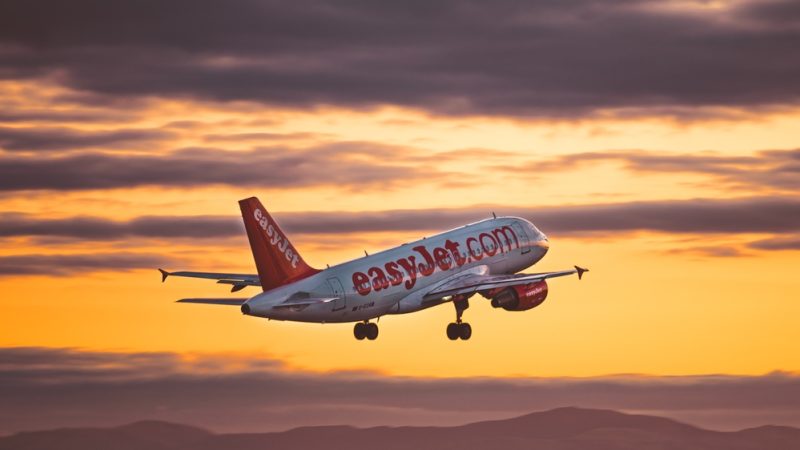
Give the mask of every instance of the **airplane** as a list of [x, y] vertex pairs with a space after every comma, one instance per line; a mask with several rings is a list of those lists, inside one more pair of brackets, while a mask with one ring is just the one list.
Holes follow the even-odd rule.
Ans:
[[258, 274], [242, 274], [182, 271], [170, 272], [159, 268], [163, 283], [170, 276], [217, 280], [219, 284], [231, 285], [231, 293], [249, 286], [259, 286], [263, 291], [249, 298], [185, 298], [176, 302], [239, 306], [244, 315], [275, 320], [322, 323], [355, 322], [353, 333], [357, 340], [376, 340], [379, 332], [377, 324], [371, 321], [386, 315], [411, 313], [449, 302], [455, 306], [456, 319], [446, 326], [446, 335], [451, 340], [468, 340], [472, 335], [471, 325], [461, 319], [470, 299], [476, 293], [490, 301], [491, 306], [508, 311], [525, 311], [539, 306], [548, 295], [547, 279], [577, 274], [579, 280], [588, 269], [577, 266], [568, 270], [529, 274], [517, 273], [539, 262], [549, 250], [549, 239], [529, 221], [518, 217], [492, 217], [413, 242], [346, 262], [321, 270], [310, 267], [258, 199], [253, 197], [238, 201]]

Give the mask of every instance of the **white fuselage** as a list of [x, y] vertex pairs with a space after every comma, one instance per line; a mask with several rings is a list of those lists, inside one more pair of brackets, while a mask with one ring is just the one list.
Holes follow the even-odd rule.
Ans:
[[[538, 262], [546, 253], [549, 247], [548, 238], [529, 221], [515, 217], [502, 217], [481, 221], [397, 247], [334, 266], [299, 281], [260, 293], [247, 300], [250, 315], [273, 319], [306, 322], [353, 322], [367, 320], [387, 314], [399, 314], [413, 312], [436, 305], [442, 302], [423, 302], [423, 296], [438, 286], [466, 273], [491, 274], [505, 274], [516, 273]], [[327, 303], [289, 307], [279, 304], [304, 297], [337, 298]]]

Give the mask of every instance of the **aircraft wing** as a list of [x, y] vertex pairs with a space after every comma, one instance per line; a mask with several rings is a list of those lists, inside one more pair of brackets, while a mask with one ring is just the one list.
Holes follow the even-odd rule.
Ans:
[[469, 294], [481, 291], [522, 284], [526, 284], [541, 281], [545, 279], [578, 274], [579, 280], [588, 269], [575, 266], [574, 269], [561, 271], [530, 274], [492, 275], [469, 274], [455, 279], [438, 287], [426, 294], [423, 298], [424, 301], [432, 301], [441, 299], [445, 297], [461, 294]]
[[170, 276], [197, 278], [217, 280], [218, 284], [227, 284], [232, 285], [231, 293], [242, 289], [247, 286], [260, 286], [260, 280], [257, 274], [237, 274], [225, 273], [203, 272], [180, 271], [174, 272], [169, 272], [159, 267], [158, 271], [162, 274], [162, 283]]
[[[327, 297], [323, 298], [307, 297], [300, 298], [292, 298], [288, 299], [272, 307], [275, 308], [299, 308], [322, 303], [328, 303], [338, 299], [338, 297]], [[242, 306], [248, 299], [246, 298], [187, 298], [178, 300], [176, 301], [179, 303], [211, 304], [218, 305]]]
[[248, 298], [187, 298], [178, 300], [175, 302], [182, 303], [187, 303], [210, 304], [221, 305], [238, 306], [242, 305]]
[[331, 302], [338, 299], [338, 297], [327, 297], [323, 298], [307, 297], [302, 298], [288, 299], [287, 300], [278, 304], [273, 306], [273, 308], [283, 308], [304, 307], [316, 304], [327, 303]]

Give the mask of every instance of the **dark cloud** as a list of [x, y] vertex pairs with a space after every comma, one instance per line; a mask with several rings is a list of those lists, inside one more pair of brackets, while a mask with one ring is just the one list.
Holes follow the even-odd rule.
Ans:
[[0, 123], [7, 123], [56, 122], [104, 122], [128, 120], [134, 117], [132, 114], [116, 110], [99, 111], [83, 110], [73, 110], [65, 111], [41, 109], [37, 110], [20, 110], [13, 108], [8, 108], [0, 112]]
[[126, 221], [117, 221], [96, 217], [77, 217], [57, 219], [37, 219], [30, 215], [10, 213], [0, 213], [0, 237], [25, 236], [76, 238], [88, 240], [111, 240], [132, 237], [157, 238], [176, 238], [181, 237], [192, 238], [241, 236], [244, 231], [241, 222], [232, 217], [204, 216], [145, 216]]
[[721, 8], [705, 9], [676, 4], [669, 8], [654, 2], [636, 0], [608, 2], [589, 0], [515, 2], [511, 1], [361, 2], [179, 0], [170, 2], [129, 0], [111, 3], [95, 0], [7, 0], [0, 5], [0, 76], [9, 78], [48, 77], [91, 95], [114, 97], [163, 96], [226, 100], [248, 100], [298, 107], [329, 104], [350, 107], [390, 104], [410, 106], [447, 114], [491, 114], [573, 116], [614, 108], [694, 115], [699, 107], [750, 107], [797, 104], [800, 97], [800, 60], [796, 56], [800, 36], [794, 0], [736, 2]]
[[287, 223], [287, 227], [303, 232], [323, 233], [328, 232], [391, 231], [402, 230], [434, 230], [460, 225], [488, 215], [488, 211], [495, 211], [499, 214], [520, 216], [530, 219], [546, 232], [556, 235], [569, 233], [645, 231], [692, 233], [777, 233], [794, 231], [800, 227], [800, 199], [775, 197], [757, 197], [741, 199], [721, 200], [703, 199], [641, 202], [551, 207], [529, 208], [493, 206], [435, 210], [399, 210], [382, 212], [344, 213], [329, 214], [322, 216], [318, 213], [295, 213], [281, 214], [279, 220]]
[[[455, 209], [399, 210], [352, 212], [273, 212], [274, 216], [289, 233], [314, 234], [329, 234], [398, 231], [436, 231], [473, 222], [487, 216], [493, 210], [499, 214], [521, 216], [531, 220], [544, 231], [554, 236], [585, 233], [615, 233], [637, 231], [677, 233], [793, 233], [800, 228], [800, 199], [792, 197], [751, 197], [753, 198], [719, 200], [703, 199], [529, 208], [498, 206], [477, 206]], [[16, 213], [0, 214], [0, 236], [42, 236], [74, 238], [92, 240], [120, 239], [128, 237], [163, 238], [189, 237], [194, 238], [222, 238], [242, 235], [241, 219], [236, 216], [147, 216], [125, 221], [115, 221], [94, 217], [81, 217], [49, 219]]]
[[671, 254], [680, 254], [694, 256], [702, 258], [729, 258], [736, 257], [751, 256], [751, 254], [743, 251], [737, 245], [730, 245], [707, 246], [682, 246], [668, 250], [664, 253]]
[[38, 151], [73, 150], [102, 147], [122, 147], [134, 145], [141, 146], [145, 143], [163, 140], [172, 137], [172, 133], [160, 130], [136, 129], [123, 129], [107, 131], [82, 131], [66, 128], [18, 127], [6, 127], [0, 126], [0, 149], [8, 151]]
[[749, 244], [749, 247], [760, 250], [800, 250], [800, 235], [792, 235], [788, 236], [782, 236], [756, 241]]
[[319, 133], [302, 132], [290, 133], [280, 133], [255, 132], [251, 133], [219, 134], [210, 134], [203, 137], [208, 142], [244, 142], [248, 141], [267, 142], [273, 142], [278, 141], [282, 142], [291, 141], [318, 140], [331, 137], [330, 135]]
[[437, 379], [380, 376], [366, 373], [307, 373], [287, 370], [278, 362], [267, 359], [193, 355], [190, 359], [167, 353], [146, 354], [94, 353], [71, 350], [32, 348], [0, 348], [0, 422], [7, 431], [73, 426], [104, 426], [144, 419], [160, 419], [200, 425], [219, 431], [263, 431], [310, 425], [346, 423], [361, 426], [388, 424], [446, 425], [490, 418], [509, 417], [532, 411], [570, 405], [656, 413], [714, 428], [737, 428], [770, 422], [791, 425], [800, 424], [800, 377], [779, 373], [763, 376], [610, 377], [573, 379], [565, 378], [481, 378]]
[[137, 253], [127, 253], [117, 252], [115, 253], [66, 254], [28, 254], [0, 256], [0, 276], [36, 275], [59, 276], [66, 276], [78, 273], [83, 274], [90, 272], [105, 271], [124, 271], [147, 268], [154, 268], [164, 266], [175, 262], [171, 259], [160, 255]]
[[740, 15], [767, 26], [783, 25], [782, 26], [800, 25], [800, 5], [796, 2], [769, 0], [755, 2], [744, 2], [740, 7]]
[[104, 153], [85, 153], [55, 157], [0, 157], [0, 191], [27, 190], [70, 190], [124, 188], [143, 186], [190, 187], [218, 185], [274, 187], [337, 186], [345, 188], [375, 186], [385, 189], [393, 187], [397, 183], [425, 179], [436, 181], [447, 174], [429, 168], [411, 165], [403, 157], [403, 149], [377, 144], [354, 142], [342, 142], [305, 149], [292, 149], [273, 147], [240, 152], [203, 148], [185, 149], [162, 155], [116, 155]]
[[[768, 188], [795, 191], [800, 189], [800, 149], [792, 150], [771, 150], [758, 152], [751, 156], [729, 156], [711, 152], [706, 152], [687, 154], [663, 153], [644, 151], [616, 151], [576, 153], [561, 156], [548, 160], [528, 162], [527, 168], [541, 172], [571, 171], [581, 166], [606, 162], [620, 163], [628, 170], [638, 173], [666, 173], [697, 174], [710, 176], [729, 187], [736, 188], [746, 187], [751, 189]], [[505, 165], [493, 167], [514, 174], [527, 173], [526, 167]]]

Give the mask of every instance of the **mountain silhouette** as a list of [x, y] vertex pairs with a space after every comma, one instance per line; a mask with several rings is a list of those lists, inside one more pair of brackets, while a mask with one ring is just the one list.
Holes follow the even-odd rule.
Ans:
[[189, 426], [157, 421], [141, 421], [124, 426], [112, 428], [70, 428], [20, 433], [5, 437], [0, 437], [0, 449], [28, 450], [45, 449], [78, 450], [141, 450], [149, 449], [156, 450], [182, 448], [190, 448], [192, 443], [198, 443], [214, 435], [203, 429]]
[[733, 432], [710, 431], [660, 417], [626, 414], [613, 411], [569, 407], [534, 413], [510, 419], [480, 422], [454, 427], [377, 427], [360, 429], [349, 426], [302, 427], [282, 432], [225, 434], [216, 434], [196, 427], [155, 421], [145, 421], [114, 428], [75, 428], [20, 433], [0, 438], [0, 450], [106, 450], [301, 450], [316, 449], [337, 450], [423, 450], [432, 449], [475, 450], [479, 449], [604, 450], [796, 450], [800, 448], [800, 428], [766, 426]]

